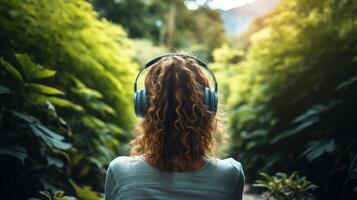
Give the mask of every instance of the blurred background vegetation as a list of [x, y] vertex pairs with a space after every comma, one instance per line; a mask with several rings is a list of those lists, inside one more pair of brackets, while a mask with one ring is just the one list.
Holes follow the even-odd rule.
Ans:
[[1, 199], [26, 199], [30, 198], [49, 199], [102, 199], [105, 174], [108, 163], [117, 156], [128, 154], [128, 142], [136, 122], [132, 102], [133, 79], [139, 66], [152, 57], [165, 52], [183, 50], [199, 57], [208, 62], [218, 78], [220, 90], [220, 101], [228, 119], [227, 128], [230, 139], [224, 156], [231, 156], [242, 162], [248, 182], [254, 182], [261, 172], [272, 174], [279, 172], [290, 173], [297, 171], [318, 186], [313, 192], [318, 199], [353, 200], [357, 198], [357, 82], [357, 1], [351, 0], [258, 0], [228, 10], [214, 8], [216, 1], [192, 0], [55, 0], [8, 0], [0, 3], [0, 177]]

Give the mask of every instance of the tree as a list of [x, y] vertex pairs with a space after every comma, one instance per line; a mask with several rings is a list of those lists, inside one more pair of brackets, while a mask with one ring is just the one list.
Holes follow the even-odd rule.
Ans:
[[101, 16], [114, 22], [122, 25], [129, 33], [129, 37], [136, 38], [142, 38], [150, 40], [155, 44], [160, 46], [164, 46], [170, 50], [173, 51], [182, 49], [199, 55], [204, 59], [211, 60], [211, 53], [213, 49], [218, 47], [227, 40], [226, 39], [222, 20], [218, 11], [210, 9], [207, 5], [205, 5], [196, 10], [189, 10], [185, 5], [183, 0], [160, 1], [156, 0], [148, 1], [141, 1], [122, 0], [118, 1], [92, 0], [93, 4], [99, 12]]
[[232, 71], [230, 79], [231, 85], [227, 99], [231, 128], [233, 132], [232, 154], [239, 157], [244, 165], [248, 176], [248, 180], [256, 177], [256, 172], [263, 171], [290, 171], [298, 170], [319, 186], [317, 193], [321, 199], [356, 199], [356, 181], [355, 177], [356, 165], [357, 140], [355, 132], [357, 128], [353, 118], [357, 114], [356, 83], [356, 52], [357, 42], [356, 38], [357, 28], [355, 11], [357, 4], [353, 1], [316, 0], [312, 1], [290, 0], [283, 1], [274, 11], [259, 19], [257, 32], [251, 32], [244, 58], [237, 61], [229, 61], [225, 64], [230, 66]]

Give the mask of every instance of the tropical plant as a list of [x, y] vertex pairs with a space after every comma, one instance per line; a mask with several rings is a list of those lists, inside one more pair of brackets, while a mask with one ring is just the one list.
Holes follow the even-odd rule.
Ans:
[[[58, 190], [85, 199], [88, 190], [100, 199], [102, 197], [106, 168], [110, 160], [119, 155], [127, 152], [126, 142], [134, 121], [132, 106], [132, 81], [136, 64], [131, 60], [134, 54], [132, 42], [120, 26], [99, 18], [89, 2], [84, 0], [57, 1], [35, 0], [11, 0], [0, 3], [0, 55], [2, 59], [1, 90], [1, 114], [2, 130], [9, 129], [12, 135], [6, 134], [6, 138], [0, 141], [9, 146], [1, 146], [7, 154], [11, 152], [24, 160], [25, 165], [21, 167], [16, 161], [9, 163], [2, 172], [8, 178], [0, 179], [7, 199], [33, 197], [40, 195], [38, 191], [47, 190], [53, 194]], [[32, 133], [37, 135], [39, 140], [24, 138]], [[76, 190], [69, 180], [85, 190]], [[19, 178], [13, 179], [23, 172], [27, 172]], [[1, 158], [10, 159], [8, 155]], [[11, 137], [18, 134], [22, 137]], [[42, 68], [36, 71], [36, 66]], [[42, 127], [36, 129], [35, 125]], [[21, 80], [26, 81], [22, 85]], [[34, 165], [34, 169], [29, 168]]]
[[65, 139], [71, 136], [71, 131], [67, 124], [57, 113], [54, 105], [69, 107], [71, 109], [80, 109], [80, 107], [63, 98], [64, 93], [56, 88], [48, 86], [42, 83], [46, 79], [54, 76], [57, 71], [46, 69], [38, 64], [33, 63], [26, 54], [16, 54], [15, 57], [16, 62], [11, 63], [0, 57], [0, 95], [1, 99], [0, 128], [0, 157], [1, 163], [6, 163], [6, 165], [1, 165], [0, 173], [2, 178], [0, 187], [2, 188], [1, 199], [22, 199], [32, 195], [36, 192], [43, 189], [54, 191], [65, 188], [64, 180], [68, 173], [63, 172], [70, 170], [66, 163], [70, 162], [67, 151], [73, 146]]
[[309, 1], [305, 0], [285, 0], [273, 11], [255, 21], [252, 32], [247, 36], [250, 42], [245, 42], [244, 53], [238, 57], [234, 55], [237, 49], [229, 50], [230, 46], [224, 46], [214, 52], [226, 53], [226, 60], [215, 58], [214, 65], [218, 74], [227, 74], [219, 77], [221, 83], [226, 83], [223, 87], [230, 119], [230, 128], [232, 132], [231, 155], [237, 157], [244, 163], [248, 181], [256, 178], [256, 171], [286, 171], [297, 170], [319, 185], [318, 189], [314, 191], [320, 199], [341, 199], [352, 200], [357, 198], [356, 162], [357, 140], [355, 117], [357, 113], [357, 101], [356, 97], [357, 87], [356, 69], [357, 59], [357, 17], [355, 13], [357, 6], [356, 1], [318, 0]]
[[[53, 193], [46, 191], [42, 191], [38, 192], [44, 197], [47, 199], [45, 200], [77, 200], [77, 198], [70, 196], [66, 196], [63, 191], [57, 191]], [[30, 198], [27, 200], [39, 200], [41, 199], [35, 198]]]
[[256, 180], [254, 185], [252, 186], [266, 188], [264, 189], [268, 190], [263, 193], [263, 197], [264, 197], [268, 200], [276, 199], [277, 200], [301, 200], [314, 199], [314, 196], [309, 191], [318, 188], [313, 183], [307, 180], [305, 176], [301, 177], [299, 176], [297, 170], [290, 175], [288, 177], [287, 174], [279, 172], [272, 176], [265, 173], [259, 173], [264, 178], [261, 180]]

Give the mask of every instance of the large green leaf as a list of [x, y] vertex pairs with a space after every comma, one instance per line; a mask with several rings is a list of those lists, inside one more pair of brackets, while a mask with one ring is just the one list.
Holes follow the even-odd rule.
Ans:
[[27, 151], [22, 145], [18, 144], [1, 144], [0, 149], [0, 155], [9, 155], [14, 157], [17, 158], [23, 162], [28, 156]]
[[52, 131], [39, 122], [41, 121], [32, 116], [28, 115], [24, 113], [13, 111], [12, 113], [17, 117], [25, 121], [34, 134], [43, 140], [48, 146], [63, 150], [65, 150], [71, 148], [71, 144], [68, 143], [63, 141], [65, 137], [61, 135]]
[[95, 102], [89, 103], [89, 106], [94, 110], [104, 115], [108, 115], [113, 116], [115, 115], [115, 111], [112, 107], [105, 103], [100, 101]]
[[17, 117], [27, 122], [33, 124], [31, 123], [36, 123], [40, 121], [36, 118], [27, 114], [19, 112], [12, 110], [12, 114]]
[[62, 91], [55, 88], [40, 84], [34, 83], [29, 83], [31, 84], [27, 84], [27, 86], [30, 90], [32, 92], [36, 92], [48, 95], [64, 95], [64, 91], [63, 93]]
[[339, 105], [342, 101], [338, 99], [334, 99], [332, 100], [326, 104], [318, 104], [313, 106], [305, 112], [294, 119], [291, 124], [295, 127], [284, 132], [280, 133], [270, 141], [270, 145], [283, 140], [301, 132], [310, 127], [316, 125], [321, 122], [320, 121], [320, 115], [334, 108]]
[[308, 143], [306, 146], [307, 149], [302, 153], [302, 156], [305, 156], [310, 162], [318, 158], [324, 154], [325, 153], [332, 152], [335, 148], [335, 140], [333, 139], [321, 139], [317, 140], [314, 140]]
[[70, 101], [63, 98], [56, 97], [54, 96], [47, 96], [45, 95], [32, 93], [28, 95], [28, 100], [33, 103], [35, 104], [39, 104], [46, 105], [47, 102], [49, 102], [56, 106], [68, 108], [80, 112], [84, 110], [83, 107]]
[[110, 123], [106, 123], [106, 128], [108, 128], [110, 132], [114, 133], [116, 135], [123, 135], [125, 132], [123, 129], [114, 124]]
[[307, 128], [310, 127], [319, 122], [319, 118], [317, 117], [313, 118], [308, 121], [305, 121], [296, 127], [290, 130], [280, 133], [270, 141], [270, 144], [273, 144], [283, 140], [301, 132], [302, 131]]
[[8, 62], [6, 61], [1, 57], [0, 58], [0, 66], [4, 69], [5, 69], [7, 73], [8, 73], [19, 83], [23, 85], [24, 85], [24, 81], [22, 76], [19, 71]]
[[27, 54], [20, 54], [18, 53], [14, 55], [16, 57], [18, 62], [19, 62], [25, 77], [27, 81], [36, 80], [51, 77], [55, 75], [57, 71], [46, 69], [42, 66], [38, 64], [33, 63], [30, 58]]
[[344, 81], [337, 86], [336, 89], [338, 91], [346, 90], [349, 87], [357, 82], [357, 76], [353, 76], [353, 77], [349, 79]]
[[58, 158], [51, 156], [46, 156], [46, 158], [48, 165], [54, 165], [59, 168], [63, 168], [64, 164], [63, 161]]
[[71, 78], [75, 84], [75, 87], [72, 87], [70, 88], [73, 93], [81, 99], [87, 101], [93, 99], [99, 99], [103, 98], [103, 95], [98, 91], [94, 89], [88, 87], [82, 82], [78, 79], [74, 77], [71, 77]]
[[83, 125], [84, 125], [89, 128], [96, 130], [100, 131], [99, 132], [105, 128], [106, 124], [104, 121], [96, 117], [92, 116], [85, 116], [81, 118]]
[[77, 200], [77, 198], [70, 196], [65, 196], [63, 191], [57, 191], [54, 193], [54, 197], [53, 200]]
[[0, 94], [12, 94], [13, 92], [8, 88], [0, 84]]
[[245, 139], [247, 140], [256, 138], [261, 137], [263, 137], [267, 135], [268, 131], [267, 129], [256, 129], [258, 130], [254, 130], [253, 132], [248, 133], [244, 131], [242, 131], [240, 135], [243, 138], [241, 139]]
[[64, 137], [52, 131], [40, 124], [29, 124], [30, 127], [34, 134], [41, 138], [48, 146], [63, 150], [67, 150], [67, 149], [71, 148], [71, 144], [66, 142], [63, 142]]
[[302, 114], [296, 117], [293, 121], [293, 123], [297, 123], [306, 121], [313, 120], [324, 112], [328, 111], [341, 103], [341, 100], [337, 99], [334, 99], [332, 100], [326, 104], [318, 104], [313, 106], [305, 112]]
[[88, 186], [84, 186], [82, 187], [78, 185], [73, 181], [71, 181], [71, 183], [75, 190], [76, 194], [79, 198], [79, 199], [84, 200], [103, 200], [103, 196], [102, 198], [97, 192], [92, 190], [92, 188]]

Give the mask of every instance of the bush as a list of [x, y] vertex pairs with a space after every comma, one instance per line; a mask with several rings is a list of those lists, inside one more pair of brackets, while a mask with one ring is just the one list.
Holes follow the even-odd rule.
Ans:
[[356, 178], [357, 164], [357, 125], [354, 120], [357, 113], [357, 72], [356, 68], [357, 60], [357, 17], [355, 13], [357, 6], [356, 1], [318, 0], [287, 0], [281, 2], [277, 8], [263, 17], [259, 18], [254, 22], [253, 31], [248, 34], [249, 42], [243, 42], [247, 46], [243, 56], [225, 46], [215, 51], [216, 55], [225, 54], [225, 60], [220, 60], [221, 56], [215, 56], [215, 66], [222, 68], [222, 73], [228, 74], [220, 77], [227, 100], [232, 138], [231, 153], [244, 163], [248, 181], [256, 179], [256, 171], [286, 171], [297, 170], [319, 185], [316, 193], [320, 199], [331, 200], [339, 199], [354, 200], [357, 196]]
[[8, 146], [2, 146], [1, 161], [8, 163], [1, 172], [5, 179], [11, 180], [9, 184], [3, 181], [1, 186], [6, 192], [6, 199], [22, 199], [39, 195], [38, 191], [47, 190], [52, 193], [63, 190], [67, 193], [74, 194], [82, 199], [89, 193], [96, 194], [99, 199], [103, 190], [105, 173], [107, 165], [111, 159], [127, 151], [125, 143], [128, 139], [134, 120], [132, 101], [132, 82], [136, 65], [132, 60], [134, 54], [132, 42], [120, 26], [98, 18], [90, 3], [84, 0], [60, 0], [56, 1], [36, 0], [11, 0], [0, 3], [0, 41], [1, 71], [1, 132], [2, 142]]
[[274, 176], [270, 176], [264, 172], [259, 174], [265, 179], [261, 180], [256, 180], [253, 186], [257, 187], [261, 187], [267, 189], [267, 190], [263, 195], [267, 200], [271, 199], [282, 200], [301, 200], [314, 199], [312, 194], [308, 192], [317, 188], [318, 187], [306, 179], [306, 177], [299, 177], [298, 172], [293, 172], [289, 177], [285, 173], [277, 172]]
[[2, 188], [1, 199], [23, 199], [37, 193], [37, 191], [44, 189], [55, 191], [61, 187], [68, 190], [65, 180], [69, 175], [68, 170], [70, 170], [68, 162], [70, 162], [68, 153], [67, 151], [73, 146], [67, 141], [70, 135], [70, 130], [67, 123], [58, 115], [51, 101], [60, 102], [69, 106], [77, 107], [78, 106], [63, 98], [63, 92], [55, 88], [43, 84], [44, 80], [54, 76], [56, 71], [46, 69], [39, 65], [32, 62], [26, 54], [16, 54], [16, 62], [10, 63], [2, 58], [0, 58], [0, 95], [1, 99], [0, 128], [0, 136], [1, 140], [0, 153], [0, 161], [7, 165], [1, 165], [0, 172], [2, 178], [2, 182], [0, 186]]

